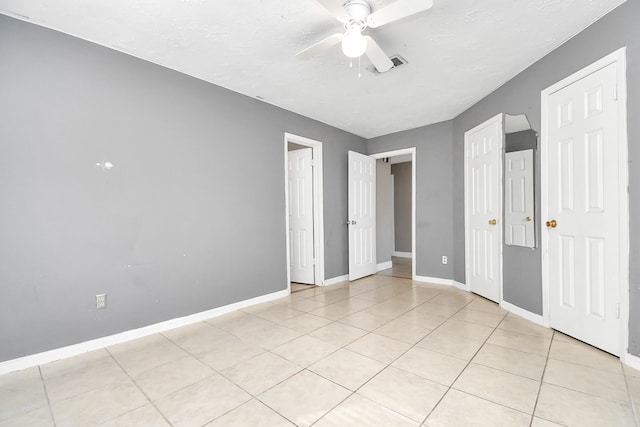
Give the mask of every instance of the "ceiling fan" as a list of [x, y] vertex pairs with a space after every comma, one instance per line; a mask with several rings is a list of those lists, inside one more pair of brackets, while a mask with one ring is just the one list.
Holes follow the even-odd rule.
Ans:
[[393, 67], [393, 63], [376, 42], [370, 36], [361, 34], [366, 28], [376, 28], [386, 24], [430, 9], [433, 5], [433, 0], [399, 0], [374, 12], [367, 0], [316, 0], [340, 21], [344, 24], [345, 32], [334, 34], [322, 40], [299, 52], [296, 56], [302, 59], [306, 59], [316, 55], [341, 42], [343, 53], [350, 58], [357, 58], [364, 54], [368, 57], [379, 72], [385, 72]]

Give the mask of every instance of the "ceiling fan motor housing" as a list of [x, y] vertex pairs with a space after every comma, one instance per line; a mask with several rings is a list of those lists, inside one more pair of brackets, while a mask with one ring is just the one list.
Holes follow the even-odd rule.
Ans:
[[363, 0], [349, 0], [342, 5], [347, 12], [350, 18], [350, 22], [356, 22], [362, 26], [366, 26], [366, 19], [371, 13], [371, 6], [367, 1]]

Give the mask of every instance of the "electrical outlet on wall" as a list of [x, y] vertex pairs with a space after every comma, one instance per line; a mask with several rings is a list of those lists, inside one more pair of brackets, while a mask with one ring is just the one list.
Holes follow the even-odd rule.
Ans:
[[448, 262], [447, 256], [442, 256], [442, 264], [447, 264]]
[[106, 307], [106, 294], [97, 294], [96, 297], [96, 308], [99, 309], [105, 309]]

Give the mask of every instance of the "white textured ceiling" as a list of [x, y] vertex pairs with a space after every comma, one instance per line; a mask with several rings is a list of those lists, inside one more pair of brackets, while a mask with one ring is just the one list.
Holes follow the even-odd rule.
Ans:
[[[0, 12], [101, 44], [267, 102], [367, 138], [413, 128], [453, 118], [568, 39], [620, 4], [625, 0], [435, 0], [432, 10], [379, 28], [366, 30], [389, 55], [400, 54], [409, 64], [376, 77], [364, 69], [371, 64], [363, 57], [361, 79], [357, 75], [357, 60], [352, 70], [338, 45], [320, 57], [305, 61], [296, 59], [295, 54], [314, 42], [341, 30], [341, 24], [314, 0], [96, 0], [0, 0]], [[374, 11], [393, 0], [372, 0]]]

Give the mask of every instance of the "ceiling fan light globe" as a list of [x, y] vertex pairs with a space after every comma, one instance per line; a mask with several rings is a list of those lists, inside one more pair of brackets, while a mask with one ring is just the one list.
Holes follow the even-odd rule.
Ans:
[[345, 55], [350, 58], [356, 58], [360, 56], [365, 53], [367, 46], [367, 41], [365, 37], [358, 31], [349, 31], [344, 37], [342, 41], [342, 50]]

